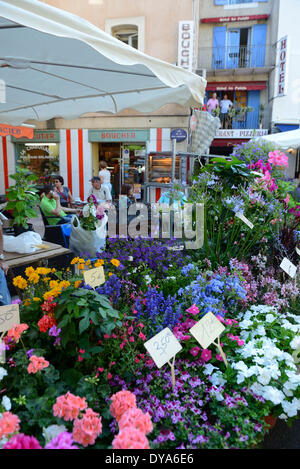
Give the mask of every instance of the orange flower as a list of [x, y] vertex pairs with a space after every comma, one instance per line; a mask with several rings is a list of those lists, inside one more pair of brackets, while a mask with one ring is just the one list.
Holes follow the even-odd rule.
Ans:
[[79, 281], [75, 281], [74, 286], [74, 288], [78, 288], [79, 286], [82, 282], [81, 280], [77, 280]]
[[28, 373], [30, 374], [34, 374], [49, 366], [49, 362], [42, 357], [38, 357], [34, 355], [33, 354], [30, 358], [30, 363], [27, 368]]
[[124, 390], [125, 391], [120, 391], [110, 397], [112, 402], [110, 406], [110, 411], [112, 416], [116, 418], [118, 422], [122, 416], [128, 409], [137, 407], [136, 406], [136, 396], [132, 393], [130, 391]]
[[112, 445], [112, 449], [149, 449], [149, 443], [147, 438], [143, 432], [133, 427], [129, 427], [121, 431], [114, 439]]
[[10, 435], [19, 431], [20, 427], [19, 426], [20, 421], [18, 417], [18, 416], [15, 415], [8, 411], [3, 413], [0, 419], [0, 439], [1, 437]]
[[74, 422], [73, 431], [73, 437], [74, 441], [79, 443], [84, 447], [95, 444], [96, 438], [101, 434], [102, 430], [102, 425], [101, 418], [98, 413], [95, 413], [92, 409], [88, 408], [85, 412], [81, 419], [77, 418]]
[[151, 418], [148, 412], [144, 414], [140, 408], [136, 408], [129, 409], [123, 414], [118, 423], [120, 431], [129, 427], [133, 427], [141, 431], [145, 434], [150, 433], [153, 429], [153, 424], [152, 426]]
[[95, 262], [94, 267], [99, 267], [104, 265], [104, 261], [103, 259], [99, 259]]
[[15, 342], [18, 342], [22, 333], [30, 327], [26, 324], [18, 324], [20, 325], [14, 324], [12, 328], [7, 332], [7, 336], [15, 340]]
[[87, 408], [87, 404], [85, 399], [74, 395], [68, 391], [65, 395], [60, 396], [56, 399], [56, 403], [53, 406], [53, 415], [63, 419], [67, 421], [69, 420], [73, 420], [78, 417], [79, 413], [83, 410]]

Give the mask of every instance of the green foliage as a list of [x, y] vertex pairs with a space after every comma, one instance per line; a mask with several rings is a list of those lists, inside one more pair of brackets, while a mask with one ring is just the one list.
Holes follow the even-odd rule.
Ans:
[[16, 173], [10, 176], [15, 182], [14, 186], [9, 187], [6, 196], [9, 202], [6, 207], [7, 210], [12, 210], [13, 219], [11, 224], [24, 227], [26, 230], [28, 227], [28, 219], [36, 217], [39, 214], [35, 208], [39, 201], [38, 190], [33, 182], [37, 180], [37, 176], [33, 174], [28, 170], [23, 168], [18, 168]]

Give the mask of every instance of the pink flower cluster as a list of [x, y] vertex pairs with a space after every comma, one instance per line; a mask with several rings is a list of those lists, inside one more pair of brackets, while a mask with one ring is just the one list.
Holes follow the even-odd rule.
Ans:
[[39, 442], [36, 438], [32, 436], [28, 436], [21, 433], [14, 436], [4, 445], [4, 449], [42, 449], [42, 448]]
[[269, 153], [269, 155], [268, 162], [274, 165], [275, 166], [280, 166], [280, 167], [284, 166], [288, 167], [288, 158], [284, 153], [279, 151], [280, 150], [276, 150], [274, 151]]
[[34, 355], [33, 354], [30, 358], [30, 362], [27, 368], [28, 373], [31, 374], [35, 374], [45, 368], [49, 366], [49, 361], [46, 360], [42, 357], [38, 357]]
[[[74, 441], [85, 447], [89, 445], [95, 444], [96, 438], [102, 433], [102, 420], [98, 413], [94, 412], [90, 407], [89, 409], [85, 398], [83, 398], [74, 395], [68, 391], [66, 394], [58, 397], [53, 407], [53, 415], [62, 418], [67, 421], [74, 421], [72, 437]], [[67, 444], [71, 444], [68, 437]]]
[[53, 407], [53, 415], [63, 419], [67, 421], [72, 420], [78, 417], [79, 413], [88, 407], [88, 405], [85, 399], [74, 395], [68, 391], [65, 395], [59, 396], [56, 400], [56, 402]]
[[3, 413], [0, 419], [0, 439], [4, 436], [6, 437], [15, 433], [19, 431], [20, 427], [19, 426], [20, 421], [18, 417], [18, 416], [15, 415], [8, 411]]
[[102, 422], [101, 418], [98, 413], [94, 412], [91, 408], [87, 408], [81, 418], [76, 418], [74, 422], [73, 431], [73, 440], [78, 443], [85, 447], [89, 445], [95, 444], [96, 439], [102, 432]]
[[144, 414], [141, 409], [136, 407], [136, 398], [134, 394], [129, 391], [123, 390], [111, 396], [111, 400], [110, 411], [113, 417], [115, 417], [119, 426], [119, 433], [115, 437], [112, 444], [113, 449], [149, 449], [149, 443], [146, 435], [152, 431], [153, 427], [149, 413]]

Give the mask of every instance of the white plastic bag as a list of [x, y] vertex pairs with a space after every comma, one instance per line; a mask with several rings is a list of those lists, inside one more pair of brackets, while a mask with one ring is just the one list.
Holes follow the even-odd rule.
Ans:
[[15, 237], [11, 236], [3, 235], [3, 245], [4, 251], [8, 252], [27, 253], [33, 253], [39, 249], [38, 245], [42, 244], [42, 240], [41, 236], [37, 233], [33, 231], [27, 231]]
[[80, 253], [89, 253], [90, 257], [95, 257], [97, 252], [100, 252], [105, 249], [106, 239], [106, 227], [108, 219], [107, 215], [105, 213], [104, 217], [101, 221], [101, 225], [94, 231], [88, 231], [83, 229], [80, 224], [80, 220], [75, 215], [71, 221], [71, 233], [70, 238], [69, 247], [76, 255], [80, 255]]

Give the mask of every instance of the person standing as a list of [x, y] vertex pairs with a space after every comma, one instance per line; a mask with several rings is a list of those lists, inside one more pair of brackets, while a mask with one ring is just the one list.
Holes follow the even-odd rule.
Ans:
[[104, 161], [100, 161], [99, 167], [100, 166], [99, 176], [101, 180], [102, 187], [104, 186], [108, 188], [111, 193], [112, 189], [111, 179], [111, 175], [110, 171], [107, 168], [107, 163]]
[[6, 276], [9, 268], [5, 260], [3, 248], [3, 237], [2, 222], [0, 218], [0, 306], [5, 306], [11, 304], [11, 298], [7, 285]]
[[210, 114], [212, 114], [215, 109], [219, 108], [219, 100], [217, 98], [217, 94], [215, 91], [212, 96], [208, 101], [206, 106], [209, 113]]
[[233, 105], [232, 101], [228, 99], [228, 95], [226, 94], [224, 94], [224, 96], [220, 103], [220, 117], [222, 128], [228, 128], [229, 120], [228, 112], [233, 106]]

